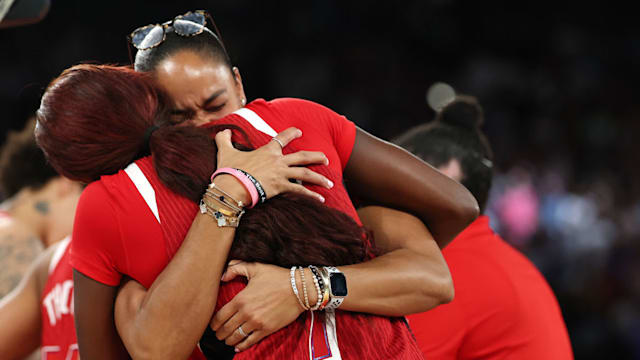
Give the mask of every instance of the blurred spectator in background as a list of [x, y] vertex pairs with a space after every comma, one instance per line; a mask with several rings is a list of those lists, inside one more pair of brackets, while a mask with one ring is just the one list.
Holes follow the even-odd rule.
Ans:
[[[531, 262], [492, 231], [489, 225], [489, 216], [480, 217], [442, 251], [451, 271], [456, 293], [452, 302], [425, 313], [409, 316], [410, 325], [426, 358], [433, 359], [572, 359], [573, 355], [565, 324], [555, 296], [544, 278]], [[474, 97], [458, 96], [439, 111], [434, 122], [414, 128], [399, 138], [396, 142], [467, 187], [477, 199], [483, 213], [486, 209], [493, 176], [493, 156], [489, 143], [480, 130], [484, 113]], [[511, 228], [510, 235], [516, 239], [524, 239], [532, 235], [537, 226], [537, 199], [526, 174], [517, 174], [518, 185], [503, 194], [501, 208]]]
[[34, 133], [35, 120], [30, 120], [23, 130], [9, 135], [0, 155], [0, 187], [6, 200], [0, 205], [0, 288], [0, 298], [6, 295], [18, 284], [30, 265], [45, 248], [71, 234], [76, 204], [82, 190], [82, 185], [59, 176], [46, 162], [44, 155], [35, 142]]

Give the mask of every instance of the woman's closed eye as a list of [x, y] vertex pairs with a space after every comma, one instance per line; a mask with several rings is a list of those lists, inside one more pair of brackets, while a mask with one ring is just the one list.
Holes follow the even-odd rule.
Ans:
[[227, 103], [225, 101], [223, 104], [217, 105], [209, 106], [205, 108], [205, 111], [212, 113], [213, 113], [217, 112], [221, 110], [225, 107]]

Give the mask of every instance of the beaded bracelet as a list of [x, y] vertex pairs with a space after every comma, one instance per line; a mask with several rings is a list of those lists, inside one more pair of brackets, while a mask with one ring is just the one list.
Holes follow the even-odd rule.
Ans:
[[290, 278], [292, 289], [299, 303], [304, 310], [307, 310], [299, 295], [298, 289], [297, 288], [295, 276], [296, 266], [292, 266], [290, 270]]
[[304, 267], [297, 267], [300, 272], [301, 282], [303, 287], [304, 301], [306, 310], [308, 310], [311, 308], [309, 302], [307, 289], [304, 271]]

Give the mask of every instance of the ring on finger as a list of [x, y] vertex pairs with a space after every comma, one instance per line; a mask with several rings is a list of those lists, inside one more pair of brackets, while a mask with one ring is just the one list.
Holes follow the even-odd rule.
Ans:
[[249, 335], [247, 334], [243, 331], [242, 326], [240, 326], [235, 330], [244, 338], [245, 338]]
[[282, 149], [285, 147], [282, 141], [276, 137], [273, 137], [271, 140], [275, 141], [280, 145]]

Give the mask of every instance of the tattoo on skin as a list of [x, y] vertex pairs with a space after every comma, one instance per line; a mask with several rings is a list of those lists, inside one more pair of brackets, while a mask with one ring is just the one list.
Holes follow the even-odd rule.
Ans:
[[16, 287], [31, 265], [42, 251], [43, 247], [39, 239], [33, 236], [22, 238], [18, 238], [11, 234], [0, 236], [0, 272], [0, 299]]
[[37, 201], [34, 206], [36, 210], [37, 211], [42, 214], [45, 215], [49, 213], [49, 203], [46, 201]]

